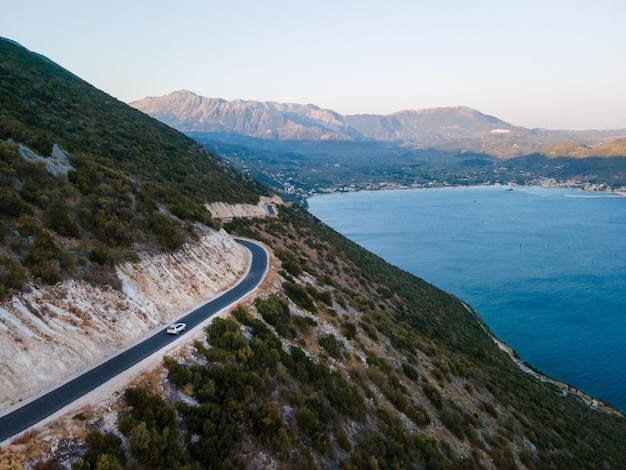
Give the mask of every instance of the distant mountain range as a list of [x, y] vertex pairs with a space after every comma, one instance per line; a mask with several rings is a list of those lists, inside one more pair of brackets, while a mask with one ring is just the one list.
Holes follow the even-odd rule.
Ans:
[[[450, 152], [476, 152], [504, 158], [539, 152], [549, 156], [599, 156], [626, 155], [626, 140], [616, 143], [611, 141], [626, 137], [626, 129], [614, 130], [560, 130], [530, 129], [510, 124], [497, 118], [464, 106], [402, 111], [387, 115], [362, 114], [344, 116], [334, 111], [320, 108], [312, 104], [301, 104], [208, 98], [183, 90], [160, 97], [147, 97], [129, 104], [134, 107], [183, 132], [229, 133], [271, 140], [338, 141], [368, 141], [391, 142], [416, 149], [435, 149]], [[598, 153], [593, 150], [596, 146], [608, 144], [612, 149], [609, 153], [603, 147]]]

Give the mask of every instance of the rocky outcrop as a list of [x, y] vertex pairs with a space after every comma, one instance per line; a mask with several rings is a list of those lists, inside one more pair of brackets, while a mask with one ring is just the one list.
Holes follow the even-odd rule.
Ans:
[[47, 288], [32, 287], [30, 292], [17, 294], [0, 306], [0, 412], [17, 401], [37, 394], [135, 342], [152, 330], [163, 325], [235, 283], [245, 271], [248, 263], [248, 252], [224, 231], [208, 233], [196, 242], [187, 244], [178, 252], [148, 257], [139, 263], [126, 263], [117, 267], [117, 273], [122, 285], [120, 290], [104, 287], [95, 287], [85, 282], [72, 280]]
[[234, 204], [218, 202], [205, 205], [213, 218], [222, 219], [231, 219], [234, 217], [259, 217], [272, 216], [278, 213], [277, 205], [285, 204], [279, 196], [267, 197], [261, 196], [259, 203], [255, 205], [249, 204]]
[[54, 143], [50, 157], [41, 157], [29, 148], [23, 145], [19, 146], [18, 151], [20, 155], [24, 160], [35, 163], [44, 163], [48, 172], [54, 176], [69, 173], [67, 172], [75, 169], [70, 163], [67, 154]]

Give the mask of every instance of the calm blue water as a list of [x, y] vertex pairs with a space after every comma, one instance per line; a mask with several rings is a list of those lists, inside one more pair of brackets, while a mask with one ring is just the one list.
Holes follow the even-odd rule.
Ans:
[[626, 197], [580, 197], [603, 195], [574, 190], [518, 187], [513, 191], [493, 187], [482, 187], [408, 190], [333, 194], [309, 198], [310, 212], [349, 238], [388, 261], [465, 300], [477, 310], [497, 336], [517, 351], [522, 358], [543, 372], [626, 411]]

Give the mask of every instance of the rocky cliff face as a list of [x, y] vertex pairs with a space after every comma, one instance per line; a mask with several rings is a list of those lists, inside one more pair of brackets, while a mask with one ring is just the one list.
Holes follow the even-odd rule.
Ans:
[[121, 289], [95, 287], [82, 281], [68, 281], [49, 288], [30, 288], [30, 292], [17, 295], [0, 305], [0, 385], [0, 412], [17, 401], [37, 394], [142, 338], [150, 331], [163, 325], [233, 284], [245, 271], [248, 261], [248, 252], [223, 231], [208, 232], [197, 242], [186, 244], [179, 251], [148, 257], [136, 264], [125, 263], [117, 267], [117, 275], [121, 282]]
[[231, 219], [234, 217], [260, 217], [276, 215], [278, 212], [277, 206], [284, 203], [280, 197], [276, 196], [271, 197], [261, 196], [259, 203], [255, 205], [249, 204], [232, 204], [221, 202], [212, 203], [206, 205], [207, 210], [210, 212], [213, 218], [226, 219]]

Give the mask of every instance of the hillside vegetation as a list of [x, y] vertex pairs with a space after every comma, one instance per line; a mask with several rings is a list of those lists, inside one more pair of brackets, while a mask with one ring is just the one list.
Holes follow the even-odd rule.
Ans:
[[[167, 358], [153, 385], [131, 387], [112, 400], [118, 413], [111, 425], [99, 416], [76, 415], [73, 419], [90, 431], [85, 434], [66, 433], [45, 455], [15, 442], [16, 454], [0, 454], [0, 466], [17, 460], [36, 468], [59, 469], [63, 442], [74, 450], [65, 462], [74, 469], [331, 468], [351, 469], [446, 468], [626, 468], [626, 422], [619, 414], [593, 409], [570, 395], [522, 372], [498, 347], [478, 315], [462, 301], [389, 264], [330, 229], [299, 206], [280, 206], [277, 218], [237, 219], [223, 226], [231, 233], [263, 240], [281, 261], [270, 287], [251, 302], [237, 306], [230, 317], [214, 320], [189, 357]], [[143, 252], [169, 250], [215, 224], [202, 205], [214, 201], [256, 203], [264, 189], [218, 161], [191, 140], [103, 94], [47, 60], [0, 39], [0, 136], [2, 140], [1, 205], [3, 263], [1, 273], [5, 296], [22, 287], [27, 282], [54, 283], [59, 277], [79, 277], [115, 280], [113, 266], [121, 260], [137, 260]], [[24, 159], [23, 144], [46, 160]]]
[[501, 160], [482, 153], [456, 153], [432, 149], [416, 150], [389, 143], [371, 142], [347, 142], [325, 141], [317, 142], [273, 141], [215, 133], [190, 132], [189, 135], [229, 163], [279, 191], [285, 191], [284, 197], [305, 198], [315, 192], [389, 189], [399, 187], [431, 187], [497, 184], [537, 185], [550, 178], [553, 184], [622, 191], [626, 189], [626, 156], [574, 158], [568, 157], [546, 156], [538, 153]]
[[[362, 420], [336, 409], [344, 428], [351, 430], [351, 450], [340, 464], [342, 468], [395, 468], [419, 467], [434, 468], [517, 468], [593, 468], [613, 460], [616, 469], [626, 461], [623, 446], [626, 441], [625, 419], [593, 410], [574, 398], [521, 372], [496, 345], [479, 317], [460, 300], [389, 264], [341, 236], [301, 209], [281, 209], [280, 218], [250, 221], [236, 220], [229, 226], [230, 230], [264, 239], [273, 246], [283, 262], [286, 298], [334, 326], [330, 339], [323, 330], [311, 335], [298, 329], [299, 319], [293, 312], [286, 322], [294, 327], [275, 331], [310, 351], [317, 351], [320, 363], [342, 372], [344, 379], [364, 397], [367, 404]], [[304, 293], [294, 294], [293, 283], [304, 286]], [[332, 434], [332, 421], [324, 430]], [[270, 321], [257, 305], [257, 312]]]
[[626, 138], [622, 138], [591, 147], [575, 141], [566, 141], [553, 144], [542, 149], [541, 153], [549, 157], [573, 157], [577, 158], [596, 157], [626, 157]]
[[[137, 260], [140, 253], [175, 249], [188, 239], [196, 237], [198, 225], [216, 227], [203, 203], [219, 201], [257, 203], [261, 187], [220, 162], [201, 146], [176, 131], [108, 96], [45, 58], [32, 53], [12, 42], [0, 39], [0, 242], [0, 298], [22, 287], [27, 280], [50, 285], [70, 277], [82, 277], [94, 282], [115, 282], [111, 274], [113, 264], [123, 260]], [[58, 172], [54, 163], [60, 158], [66, 165]]]
[[73, 468], [91, 468], [100, 459], [109, 459], [123, 465], [133, 462], [140, 468], [319, 468], [366, 469], [405, 468], [461, 469], [622, 468], [626, 463], [624, 417], [585, 405], [574, 396], [522, 372], [494, 342], [478, 316], [460, 300], [387, 263], [339, 235], [298, 206], [282, 207], [278, 218], [236, 219], [225, 227], [231, 232], [264, 240], [282, 260], [281, 287], [255, 298], [251, 304], [237, 306], [229, 318], [217, 319], [206, 329], [206, 340], [194, 343], [195, 354], [182, 359], [166, 358], [167, 378], [157, 386], [126, 389], [114, 432], [90, 431], [85, 455]]

